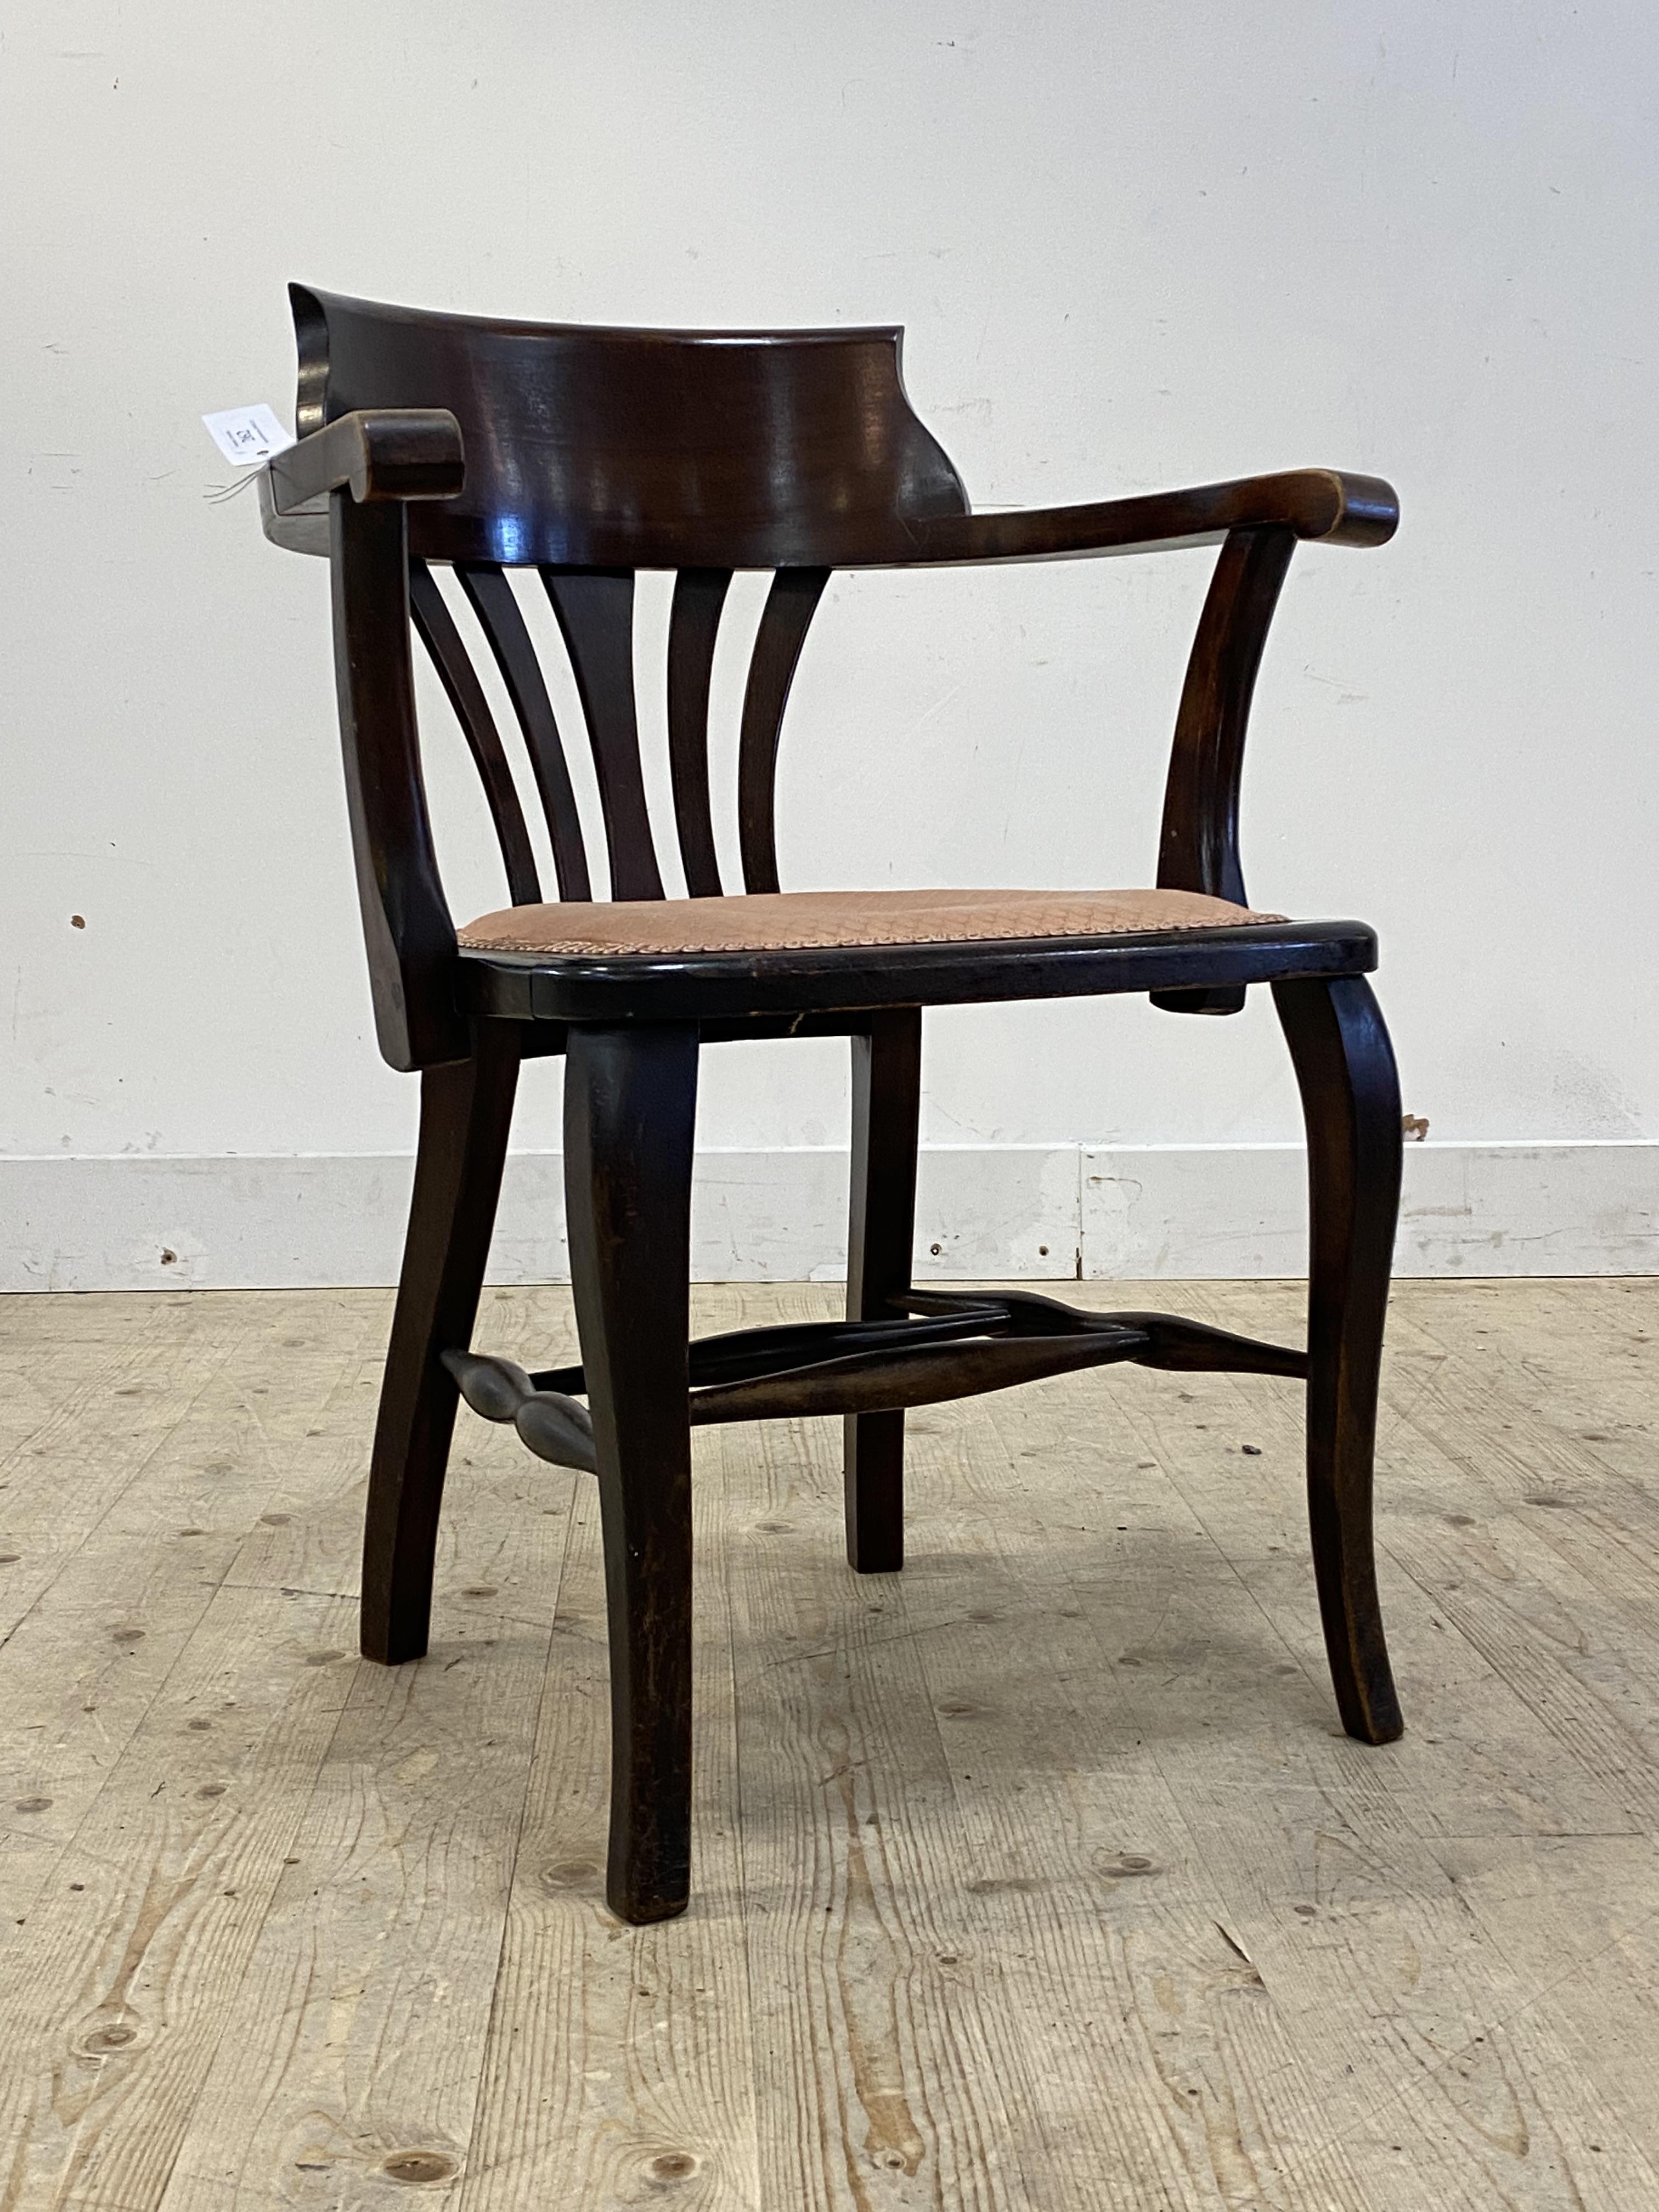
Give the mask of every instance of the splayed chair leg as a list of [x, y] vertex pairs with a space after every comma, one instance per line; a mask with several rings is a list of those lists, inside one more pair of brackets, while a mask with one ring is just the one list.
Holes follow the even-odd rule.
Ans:
[[411, 1209], [373, 1449], [363, 1550], [361, 1645], [364, 1656], [387, 1665], [418, 1658], [427, 1650], [439, 1515], [458, 1400], [456, 1382], [441, 1364], [442, 1353], [470, 1344], [495, 1215], [514, 1105], [520, 1056], [516, 1033], [505, 1024], [481, 1024], [472, 1059], [427, 1068], [422, 1075], [420, 1130]]
[[1386, 1647], [1377, 1592], [1373, 1540], [1372, 1486], [1379, 1372], [1401, 1170], [1401, 1119], [1397, 1075], [1388, 1033], [1368, 981], [1360, 975], [1276, 984], [1273, 990], [1303, 1095], [1309, 1154], [1311, 1223], [1307, 1410], [1308, 1483], [1314, 1558], [1326, 1643], [1342, 1723], [1350, 1735], [1373, 1744], [1392, 1741], [1404, 1729]]
[[[889, 1301], [910, 1287], [915, 1218], [921, 1022], [921, 1008], [902, 1008], [872, 1014], [866, 1031], [853, 1038], [853, 1133], [847, 1312], [849, 1321], [889, 1317], [894, 1310]], [[844, 1470], [847, 1554], [852, 1567], [861, 1572], [896, 1571], [902, 1567], [904, 1413], [885, 1411], [850, 1416], [844, 1420]]]
[[692, 1549], [688, 1353], [690, 1203], [699, 1037], [692, 1026], [642, 1025], [629, 1029], [572, 1028], [567, 1042], [565, 1177], [572, 1281], [595, 1448], [604, 1536], [611, 1668], [611, 1782], [607, 1899], [618, 1916], [641, 1924], [683, 1911], [689, 1896], [691, 1768]]

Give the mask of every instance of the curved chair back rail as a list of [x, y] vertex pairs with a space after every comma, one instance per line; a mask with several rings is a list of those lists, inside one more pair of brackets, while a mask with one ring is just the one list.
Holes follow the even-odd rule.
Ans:
[[[574, 678], [599, 794], [611, 896], [658, 899], [665, 887], [645, 796], [633, 667], [635, 572], [641, 567], [676, 569], [666, 674], [676, 836], [687, 888], [695, 897], [723, 890], [709, 799], [708, 698], [720, 619], [734, 570], [769, 568], [775, 574], [749, 660], [739, 740], [738, 811], [743, 890], [777, 890], [774, 795], [780, 731], [793, 674], [831, 565], [894, 544], [908, 524], [968, 514], [960, 478], [905, 398], [894, 329], [744, 334], [646, 331], [507, 322], [407, 310], [295, 287], [301, 457], [358, 426], [344, 486], [331, 499], [342, 710], [380, 1042], [394, 1066], [422, 1066], [464, 1049], [460, 1015], [434, 974], [455, 951], [421, 779], [407, 659], [408, 617], [434, 663], [480, 773], [514, 903], [545, 895], [507, 753], [473, 656], [480, 647], [505, 685], [547, 824], [560, 896], [589, 898], [599, 858], [585, 849], [563, 733], [507, 568], [539, 567]], [[471, 646], [431, 570], [453, 566], [477, 626]], [[303, 458], [272, 475], [278, 509]], [[381, 564], [375, 592], [361, 587], [368, 560]]]
[[[1017, 560], [1172, 544], [1224, 544], [1189, 665], [1171, 760], [1158, 883], [1246, 902], [1237, 848], [1237, 794], [1244, 727], [1265, 634], [1297, 537], [1376, 544], [1395, 526], [1394, 495], [1376, 481], [1316, 470], [1036, 514], [974, 516], [953, 465], [908, 405], [896, 329], [734, 333], [626, 330], [465, 318], [356, 300], [291, 286], [299, 351], [298, 445], [273, 464], [262, 491], [271, 534], [308, 549], [326, 504], [349, 791], [380, 1046], [394, 1066], [427, 1066], [464, 1053], [467, 1030], [453, 980], [456, 948], [422, 780], [408, 641], [411, 619], [460, 723], [484, 787], [513, 903], [537, 903], [546, 895], [505, 745], [479, 672], [493, 663], [510, 702], [548, 828], [558, 896], [590, 898], [601, 857], [586, 849], [563, 732], [508, 568], [538, 568], [570, 662], [599, 791], [611, 897], [659, 899], [668, 881], [647, 805], [635, 688], [634, 577], [641, 567], [676, 571], [665, 678], [678, 858], [691, 896], [778, 890], [775, 791], [783, 713], [814, 616], [835, 566]], [[714, 653], [733, 572], [758, 567], [773, 577], [746, 670], [737, 777], [740, 885], [722, 879], [710, 801], [708, 702]], [[1161, 993], [1178, 1012], [1236, 1012], [1240, 988]], [[453, 568], [469, 611], [470, 641], [431, 569]]]
[[448, 409], [465, 441], [465, 482], [457, 495], [411, 515], [410, 550], [418, 559], [597, 568], [835, 566], [893, 541], [896, 520], [967, 514], [968, 496], [947, 455], [912, 410], [902, 384], [898, 329], [859, 329], [748, 333], [635, 330], [518, 322], [422, 312], [295, 287], [290, 288], [301, 360], [296, 430], [301, 440], [356, 410]]

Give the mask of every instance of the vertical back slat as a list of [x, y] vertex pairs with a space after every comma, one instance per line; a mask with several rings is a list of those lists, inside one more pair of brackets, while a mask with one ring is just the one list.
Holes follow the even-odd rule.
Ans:
[[617, 899], [656, 899], [665, 895], [651, 832], [640, 755], [633, 672], [632, 641], [634, 576], [632, 570], [568, 571], [549, 568], [541, 573], [568, 651], [593, 753], [609, 850], [611, 897]]
[[498, 732], [459, 632], [425, 562], [410, 562], [409, 580], [410, 615], [457, 716], [481, 778], [505, 866], [511, 900], [514, 904], [538, 903], [542, 894], [527, 827]]
[[560, 896], [586, 902], [592, 895], [582, 832], [567, 759], [547, 688], [523, 612], [502, 570], [495, 565], [461, 565], [458, 570], [462, 586], [486, 635], [522, 731], [550, 834]]
[[721, 888], [710, 805], [708, 712], [713, 660], [721, 613], [732, 575], [731, 569], [685, 569], [678, 574], [674, 589], [667, 655], [667, 699], [672, 775], [678, 840], [689, 890], [693, 897], [720, 895]]
[[804, 641], [830, 576], [827, 568], [780, 568], [775, 574], [756, 640], [745, 693], [741, 727], [738, 771], [739, 839], [745, 890], [769, 892], [779, 889], [775, 848], [775, 770], [783, 714]]

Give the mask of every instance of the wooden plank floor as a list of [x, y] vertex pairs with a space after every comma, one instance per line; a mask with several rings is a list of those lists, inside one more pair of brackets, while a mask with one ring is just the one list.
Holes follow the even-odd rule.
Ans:
[[[645, 2204], [764, 2212], [1017, 2211], [1659, 2207], [1659, 1280], [1401, 1285], [1395, 1303], [1380, 1468], [1383, 1591], [1410, 1732], [1378, 1752], [1340, 1735], [1323, 1665], [1299, 1501], [1300, 1394], [1279, 1382], [1109, 1370], [914, 1416], [908, 1566], [902, 1577], [855, 1578], [841, 1553], [837, 1423], [699, 1433], [696, 1835], [692, 1911], [648, 1931], [619, 1927], [600, 1901], [607, 1727], [601, 1564], [593, 1489], [464, 1415], [443, 1535], [434, 1650], [421, 1666], [385, 1672], [356, 1660], [354, 1595], [363, 1474], [389, 1301], [371, 1292], [10, 1298], [0, 1317], [0, 2212], [339, 2212], [414, 2201], [471, 2212], [568, 2212]], [[1098, 1306], [1155, 1304], [1263, 1334], [1297, 1331], [1294, 1285], [1081, 1287]], [[491, 1291], [477, 1340], [541, 1364], [574, 1345], [567, 1293]], [[722, 1287], [697, 1294], [702, 1328], [829, 1313], [831, 1291]]]

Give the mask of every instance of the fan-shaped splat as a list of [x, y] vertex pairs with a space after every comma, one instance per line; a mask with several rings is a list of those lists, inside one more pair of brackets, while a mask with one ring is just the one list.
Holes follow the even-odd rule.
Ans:
[[609, 855], [611, 897], [618, 899], [655, 899], [665, 896], [647, 808], [635, 699], [632, 645], [634, 572], [571, 572], [548, 568], [542, 574], [566, 643], [580, 699], [597, 773]]
[[[598, 781], [612, 898], [624, 900], [664, 897], [664, 878], [647, 806], [635, 693], [633, 572], [541, 572], [569, 658]], [[675, 578], [665, 674], [676, 831], [690, 895], [719, 896], [722, 890], [711, 800], [709, 703], [714, 659], [732, 571], [688, 568]], [[774, 574], [753, 645], [744, 688], [738, 762], [738, 840], [745, 890], [776, 890], [775, 776], [783, 715], [805, 639], [828, 581], [826, 569], [782, 569]], [[565, 744], [529, 625], [507, 574], [495, 563], [465, 563], [457, 573], [511, 701], [547, 821], [560, 896], [584, 901], [592, 897], [593, 860], [584, 840]], [[543, 894], [516, 785], [469, 647], [426, 563], [410, 562], [410, 612], [465, 732], [492, 814], [514, 904], [540, 902]]]

